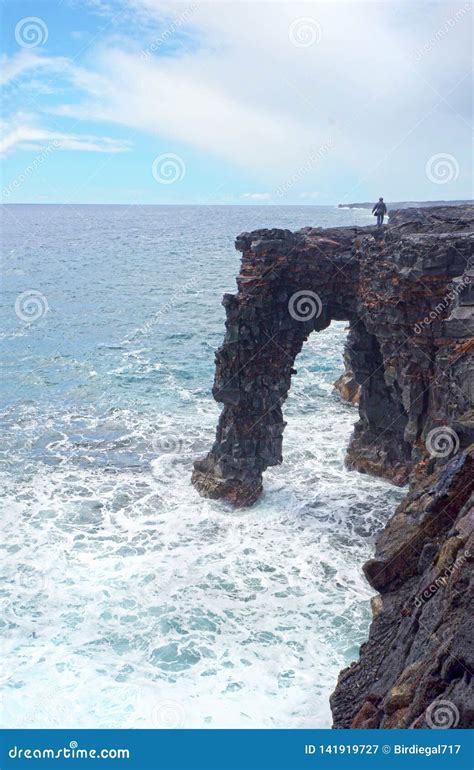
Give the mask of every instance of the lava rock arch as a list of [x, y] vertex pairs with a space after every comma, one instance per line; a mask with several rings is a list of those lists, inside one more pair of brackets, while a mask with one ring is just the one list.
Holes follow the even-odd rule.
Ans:
[[[290, 387], [296, 357], [311, 332], [324, 330], [334, 320], [345, 320], [351, 325], [346, 348], [357, 383], [361, 386], [359, 417], [347, 454], [348, 465], [361, 471], [383, 476], [398, 484], [405, 484], [416, 463], [430, 459], [423, 441], [429, 427], [438, 424], [428, 405], [435, 393], [431, 386], [442, 374], [443, 366], [450, 364], [438, 339], [445, 336], [449, 345], [448, 313], [463, 300], [461, 290], [450, 303], [443, 301], [451, 281], [471, 274], [472, 234], [457, 231], [440, 234], [432, 230], [447, 228], [445, 219], [433, 220], [433, 214], [408, 218], [392, 213], [393, 226], [381, 232], [371, 228], [305, 228], [295, 233], [283, 229], [259, 230], [238, 236], [235, 247], [243, 254], [237, 295], [225, 294], [223, 302], [226, 312], [226, 331], [223, 345], [217, 351], [213, 397], [223, 405], [214, 445], [206, 457], [195, 462], [192, 482], [203, 496], [225, 499], [239, 506], [252, 505], [262, 492], [262, 474], [267, 467], [281, 463], [284, 422], [282, 408]], [[434, 307], [443, 307], [428, 324], [421, 321]], [[456, 336], [463, 331], [455, 318]]]

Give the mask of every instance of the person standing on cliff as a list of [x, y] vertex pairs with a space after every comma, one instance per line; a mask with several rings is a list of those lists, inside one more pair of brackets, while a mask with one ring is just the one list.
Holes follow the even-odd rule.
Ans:
[[383, 197], [380, 197], [378, 202], [374, 206], [372, 210], [372, 214], [377, 216], [377, 227], [382, 227], [385, 214], [387, 213], [387, 208], [384, 202]]

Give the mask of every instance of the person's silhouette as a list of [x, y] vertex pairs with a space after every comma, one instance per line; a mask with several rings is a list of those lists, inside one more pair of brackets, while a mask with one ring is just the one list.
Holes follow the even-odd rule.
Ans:
[[374, 214], [377, 218], [377, 227], [382, 227], [383, 225], [384, 216], [387, 212], [387, 208], [384, 202], [383, 197], [380, 197], [378, 201], [374, 206], [372, 210], [372, 214]]

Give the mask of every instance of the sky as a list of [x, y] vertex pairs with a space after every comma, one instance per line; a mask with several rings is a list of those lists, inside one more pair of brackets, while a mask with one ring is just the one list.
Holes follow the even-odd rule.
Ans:
[[307, 2], [155, 0], [0, 0], [2, 21], [0, 149], [2, 162], [1, 192], [4, 203], [271, 204], [329, 204], [373, 200], [383, 195], [387, 201], [472, 198], [472, 26], [472, 3], [463, 1], [401, 0]]

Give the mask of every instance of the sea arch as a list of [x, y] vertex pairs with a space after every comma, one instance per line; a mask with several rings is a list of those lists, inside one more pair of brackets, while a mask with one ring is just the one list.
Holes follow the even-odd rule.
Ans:
[[[238, 291], [235, 295], [225, 294], [223, 302], [226, 312], [226, 331], [223, 344], [217, 351], [213, 397], [223, 404], [213, 447], [205, 458], [195, 461], [192, 481], [203, 496], [225, 499], [237, 505], [252, 505], [262, 492], [262, 475], [266, 468], [283, 462], [282, 445], [285, 424], [282, 408], [290, 389], [295, 359], [310, 334], [324, 330], [333, 320], [346, 321], [350, 326], [347, 351], [356, 380], [361, 385], [360, 415], [348, 453], [348, 462], [361, 470], [387, 475], [399, 483], [405, 482], [411, 447], [406, 438], [408, 419], [396, 378], [391, 382], [387, 375], [382, 347], [376, 332], [376, 322], [366, 295], [364, 260], [370, 250], [383, 255], [384, 239], [370, 228], [306, 228], [295, 233], [288, 230], [260, 230], [239, 235], [235, 247], [242, 252], [242, 268], [237, 280]], [[379, 302], [374, 294], [372, 304]]]

